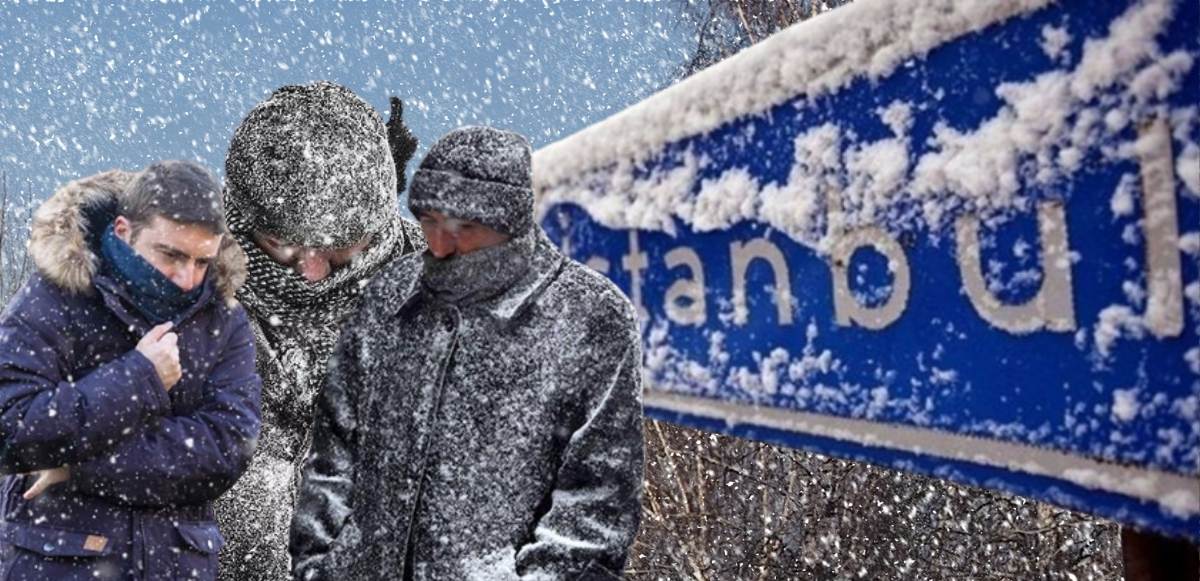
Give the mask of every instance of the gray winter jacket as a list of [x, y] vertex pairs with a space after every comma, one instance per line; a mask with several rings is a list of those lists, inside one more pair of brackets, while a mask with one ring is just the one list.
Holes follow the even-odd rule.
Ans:
[[306, 462], [290, 545], [295, 579], [401, 579], [407, 566], [414, 580], [618, 579], [639, 524], [643, 465], [640, 347], [632, 306], [608, 280], [563, 256], [540, 233], [528, 274], [498, 296], [461, 308], [437, 300], [417, 282], [423, 266], [420, 254], [403, 257], [373, 280], [358, 312], [344, 328], [317, 411], [312, 452]]

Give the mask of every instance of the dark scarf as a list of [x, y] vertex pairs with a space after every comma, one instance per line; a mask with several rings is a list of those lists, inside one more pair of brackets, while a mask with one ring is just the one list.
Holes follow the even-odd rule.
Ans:
[[110, 223], [101, 239], [101, 252], [104, 271], [126, 290], [127, 298], [134, 308], [152, 325], [174, 320], [199, 300], [212, 276], [207, 274], [205, 281], [190, 291], [184, 291], [164, 275], [115, 234], [114, 226]]
[[491, 298], [511, 288], [529, 272], [535, 248], [536, 236], [531, 233], [494, 246], [485, 248], [463, 255], [456, 255], [443, 259], [437, 259], [427, 250], [424, 255], [424, 270], [422, 274], [422, 284], [432, 294], [440, 300], [461, 306], [471, 305]]

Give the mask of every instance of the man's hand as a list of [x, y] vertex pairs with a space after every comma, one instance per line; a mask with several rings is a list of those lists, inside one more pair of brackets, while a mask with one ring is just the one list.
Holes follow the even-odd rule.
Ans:
[[181, 371], [177, 341], [177, 334], [169, 332], [173, 325], [170, 321], [153, 327], [141, 340], [137, 345], [136, 349], [152, 362], [164, 387], [168, 392], [181, 379]]
[[52, 486], [67, 481], [70, 477], [70, 470], [69, 466], [63, 466], [58, 468], [42, 470], [31, 473], [37, 476], [32, 486], [22, 495], [25, 500], [32, 500], [39, 496]]

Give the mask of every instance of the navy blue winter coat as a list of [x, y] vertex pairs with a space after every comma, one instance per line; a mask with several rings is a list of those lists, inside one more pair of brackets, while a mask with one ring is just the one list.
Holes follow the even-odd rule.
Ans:
[[[244, 272], [244, 254], [232, 243], [223, 246], [201, 299], [176, 320], [182, 377], [169, 393], [164, 389], [151, 362], [134, 348], [150, 327], [111, 279], [98, 271], [98, 237], [113, 216], [117, 196], [130, 174], [110, 172], [68, 184], [45, 203], [35, 216], [30, 249], [38, 269], [0, 317], [0, 469], [5, 475], [0, 492], [0, 580], [49, 579], [213, 579], [222, 542], [210, 503], [235, 483], [251, 459], [260, 427], [260, 381], [256, 374], [254, 343], [245, 312], [231, 297]], [[23, 472], [70, 465], [70, 479], [29, 502], [21, 497], [35, 478]]]

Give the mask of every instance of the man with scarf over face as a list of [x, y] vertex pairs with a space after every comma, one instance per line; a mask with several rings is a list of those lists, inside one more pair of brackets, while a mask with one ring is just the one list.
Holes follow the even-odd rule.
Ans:
[[346, 324], [318, 402], [312, 451], [307, 460], [290, 545], [296, 579], [415, 580], [618, 579], [639, 523], [643, 455], [639, 336], [631, 303], [605, 278], [560, 254], [534, 222], [529, 144], [517, 134], [480, 126], [454, 130], [435, 144], [414, 176], [408, 204], [423, 227], [430, 248], [423, 254], [401, 258], [372, 281], [360, 309]]
[[258, 370], [263, 378], [263, 432], [251, 468], [216, 508], [228, 542], [221, 555], [221, 578], [233, 581], [275, 581], [288, 577], [287, 533], [312, 419], [312, 407], [343, 319], [355, 310], [363, 284], [391, 260], [424, 246], [417, 225], [401, 218], [397, 202], [398, 182], [416, 143], [402, 123], [398, 99], [393, 99], [392, 118], [386, 129], [375, 109], [345, 88], [325, 81], [307, 85], [282, 87], [253, 108], [235, 131], [226, 160], [226, 206], [231, 231], [249, 258], [249, 277], [238, 296], [247, 309], [258, 345]]
[[212, 501], [231, 487], [249, 463], [259, 431], [260, 380], [255, 372], [255, 347], [247, 316], [233, 296], [245, 273], [245, 256], [226, 234], [219, 187], [207, 170], [189, 161], [156, 162], [139, 174], [112, 171], [66, 184], [38, 209], [32, 225], [29, 250], [38, 269], [0, 318], [0, 468], [6, 475], [0, 495], [0, 578], [8, 580], [215, 579], [221, 541]]

